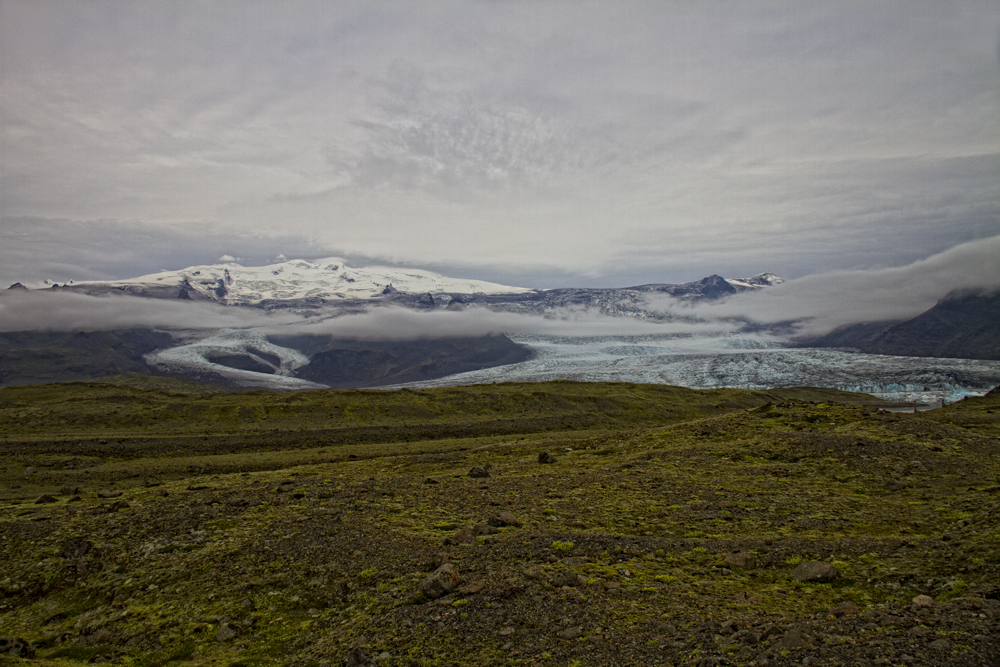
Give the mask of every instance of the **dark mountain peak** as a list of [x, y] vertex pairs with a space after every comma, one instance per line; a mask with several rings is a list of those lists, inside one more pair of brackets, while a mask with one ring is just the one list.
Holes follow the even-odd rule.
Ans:
[[15, 282], [15, 283], [11, 285], [6, 289], [10, 290], [14, 290], [18, 289], [23, 290], [27, 290], [28, 288], [26, 286], [19, 282]]
[[718, 299], [733, 294], [737, 293], [737, 289], [730, 284], [726, 279], [717, 274], [713, 274], [698, 281], [685, 285], [694, 288], [692, 291], [707, 299]]

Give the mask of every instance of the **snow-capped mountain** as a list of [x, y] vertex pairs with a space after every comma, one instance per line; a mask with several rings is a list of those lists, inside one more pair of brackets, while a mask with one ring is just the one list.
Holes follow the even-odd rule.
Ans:
[[426, 270], [378, 266], [358, 268], [349, 266], [340, 258], [332, 257], [316, 261], [294, 260], [265, 266], [247, 267], [234, 263], [197, 266], [114, 281], [81, 281], [50, 285], [50, 289], [81, 291], [89, 294], [124, 293], [153, 298], [207, 300], [233, 306], [250, 306], [268, 308], [311, 308], [329, 305], [360, 307], [376, 303], [386, 303], [417, 308], [436, 308], [478, 306], [513, 312], [540, 312], [566, 306], [592, 308], [609, 315], [624, 316], [642, 316], [649, 293], [666, 295], [683, 300], [712, 300], [781, 283], [782, 279], [770, 273], [763, 273], [751, 278], [727, 279], [717, 275], [682, 284], [659, 283], [619, 288], [584, 288], [530, 289], [477, 280], [452, 278]]
[[167, 271], [124, 280], [103, 282], [93, 281], [75, 283], [66, 287], [92, 292], [111, 289], [144, 296], [210, 300], [232, 305], [257, 305], [308, 300], [326, 302], [381, 299], [397, 293], [419, 294], [434, 293], [467, 294], [518, 294], [534, 291], [526, 288], [501, 285], [484, 281], [450, 278], [430, 271], [384, 267], [353, 268], [339, 258], [327, 258], [315, 261], [294, 260], [266, 266], [247, 267], [234, 263], [194, 266], [177, 271]]
[[725, 279], [728, 283], [739, 291], [754, 289], [780, 284], [785, 281], [774, 274], [765, 272], [746, 279]]

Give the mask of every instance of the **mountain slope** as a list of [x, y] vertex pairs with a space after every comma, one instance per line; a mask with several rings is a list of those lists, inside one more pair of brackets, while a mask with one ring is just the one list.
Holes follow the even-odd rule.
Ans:
[[861, 346], [861, 350], [869, 353], [929, 357], [945, 357], [1000, 360], [1000, 293], [988, 294], [950, 294], [929, 310], [913, 319], [891, 327]]
[[150, 369], [142, 356], [159, 348], [175, 345], [175, 340], [170, 334], [146, 329], [131, 329], [115, 331], [66, 333], [62, 332], [0, 332], [0, 386], [88, 380], [126, 372], [150, 373]]

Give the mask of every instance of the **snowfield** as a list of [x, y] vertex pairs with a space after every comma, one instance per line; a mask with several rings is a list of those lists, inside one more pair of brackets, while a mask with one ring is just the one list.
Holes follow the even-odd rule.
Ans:
[[295, 260], [266, 266], [246, 267], [235, 263], [195, 266], [176, 271], [167, 271], [119, 281], [83, 281], [74, 283], [74, 287], [106, 286], [127, 291], [131, 289], [184, 288], [197, 297], [233, 305], [255, 305], [265, 301], [289, 301], [305, 299], [379, 299], [392, 290], [410, 293], [515, 294], [530, 292], [534, 290], [475, 280], [450, 278], [430, 271], [406, 268], [378, 267], [352, 268], [341, 259], [332, 257], [315, 261]]

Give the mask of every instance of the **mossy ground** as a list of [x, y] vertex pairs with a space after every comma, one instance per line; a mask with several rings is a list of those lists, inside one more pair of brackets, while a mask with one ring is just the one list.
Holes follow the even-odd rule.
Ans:
[[[1000, 577], [1000, 395], [917, 415], [881, 413], [869, 397], [819, 390], [752, 392], [559, 382], [414, 391], [205, 394], [93, 384], [0, 389], [3, 463], [0, 491], [0, 636], [22, 636], [38, 647], [33, 663], [58, 665], [109, 659], [122, 664], [339, 664], [362, 636], [381, 665], [647, 665], [702, 664], [872, 664], [885, 654], [892, 664], [991, 664], [998, 654], [996, 582]], [[462, 590], [436, 601], [422, 600], [418, 584], [443, 557], [464, 577]], [[468, 544], [444, 546], [456, 529], [483, 522], [498, 511], [511, 511], [522, 523]], [[804, 648], [781, 648], [777, 634], [754, 641], [724, 631], [729, 628], [803, 628], [812, 633]], [[826, 583], [800, 583], [790, 577], [795, 564], [817, 558], [837, 565], [841, 577]], [[941, 618], [888, 622], [918, 593], [937, 597]], [[861, 608], [855, 623], [827, 618], [827, 611], [846, 600]], [[726, 566], [727, 553], [753, 554], [754, 567]], [[490, 478], [470, 478], [469, 469], [490, 463]], [[932, 653], [925, 644], [947, 637], [948, 651]], [[124, 494], [102, 500], [96, 493], [113, 487]], [[557, 456], [553, 465], [537, 462], [543, 450]], [[916, 640], [906, 625], [932, 630]], [[579, 585], [562, 585], [569, 570]], [[46, 493], [57, 502], [35, 504]]]

